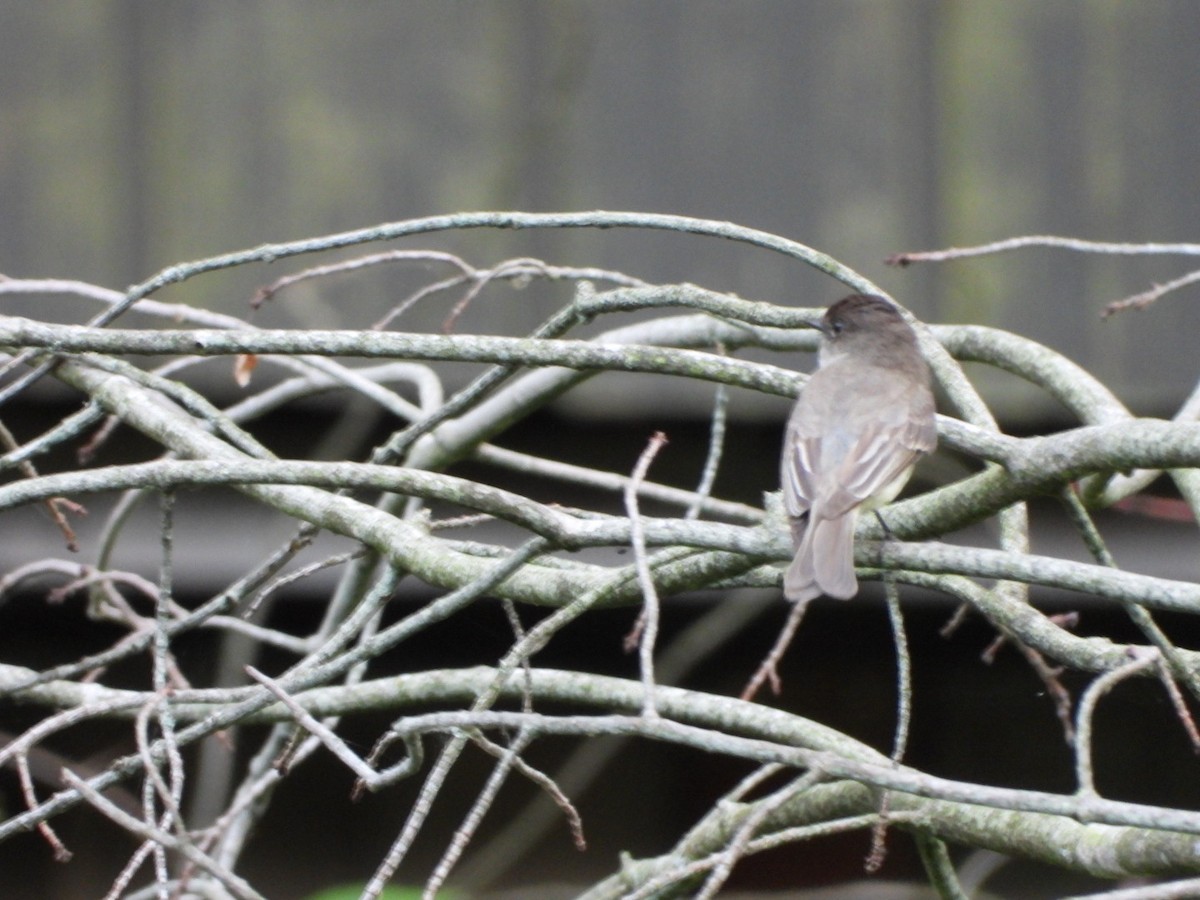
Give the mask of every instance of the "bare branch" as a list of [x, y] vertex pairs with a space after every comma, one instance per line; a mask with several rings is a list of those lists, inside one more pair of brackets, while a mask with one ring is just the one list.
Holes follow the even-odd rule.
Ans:
[[[420, 775], [420, 784], [363, 894], [374, 898], [403, 870], [435, 811], [465, 785], [461, 754], [471, 742], [497, 760], [426, 879], [427, 897], [457, 879], [483, 881], [470, 857], [485, 815], [501, 819], [502, 786], [514, 771], [546, 791], [582, 845], [582, 823], [573, 798], [635, 741], [669, 742], [679, 753], [716, 754], [754, 771], [720, 793], [661, 858], [628, 861], [584, 897], [712, 896], [760, 850], [855, 829], [874, 831], [873, 866], [888, 842], [914, 836], [930, 881], [945, 897], [965, 894], [946, 855], [945, 841], [1106, 877], [1194, 875], [1200, 815], [1193, 810], [1103, 797], [1091, 760], [1106, 749], [1092, 725], [1101, 696], [1125, 678], [1158, 678], [1193, 747], [1200, 741], [1185, 694], [1200, 698], [1200, 651], [1176, 644], [1152, 613], [1200, 614], [1200, 582], [1116, 566], [1092, 509], [1124, 503], [1167, 472], [1189, 510], [1200, 511], [1200, 391], [1170, 421], [1139, 419], [1094, 375], [1029, 337], [975, 325], [914, 325], [947, 400], [938, 435], [962, 463], [938, 486], [887, 508], [888, 534], [864, 516], [855, 555], [863, 581], [884, 580], [897, 651], [898, 719], [890, 756], [789, 711], [751, 702], [798, 632], [807, 606], [796, 606], [741, 699], [670, 686], [778, 598], [779, 566], [791, 550], [774, 495], [760, 505], [720, 497], [716, 472], [739, 428], [742, 391], [790, 399], [806, 381], [795, 370], [761, 361], [765, 352], [812, 352], [817, 335], [797, 327], [814, 312], [681, 284], [653, 285], [607, 266], [561, 266], [522, 255], [482, 267], [463, 254], [433, 249], [366, 249], [373, 242], [476, 228], [642, 228], [733, 241], [749, 254], [768, 249], [866, 293], [880, 289], [840, 262], [791, 240], [726, 223], [649, 213], [479, 213], [425, 218], [245, 250], [169, 267], [125, 292], [72, 281], [0, 279], [0, 294], [78, 297], [99, 311], [83, 325], [0, 316], [4, 404], [47, 376], [83, 396], [83, 408], [32, 436], [0, 430], [0, 516], [46, 503], [70, 543], [62, 513], [83, 496], [101, 514], [95, 536], [80, 528], [80, 563], [41, 549], [0, 578], [0, 600], [45, 591], [57, 614], [86, 632], [88, 651], [66, 651], [35, 670], [0, 657], [0, 694], [31, 718], [0, 750], [16, 772], [27, 807], [0, 820], [0, 842], [36, 827], [62, 860], [69, 854], [52, 830], [53, 818], [74, 807], [139, 842], [108, 890], [110, 896], [260, 896], [240, 873], [240, 860], [285, 776], [300, 783], [306, 761], [327, 750], [357, 778], [354, 796]], [[904, 762], [913, 702], [903, 607], [907, 584], [934, 589], [982, 617], [1038, 671], [1068, 730], [1080, 790], [1065, 795], [936, 776]], [[630, 474], [497, 447], [511, 427], [585, 382], [631, 371], [650, 391], [667, 378], [716, 384], [706, 454], [693, 490], [646, 480], [657, 438]], [[321, 331], [259, 329], [242, 319], [151, 299], [158, 290], [221, 270], [351, 247], [362, 255], [332, 262], [309, 259], [262, 289], [255, 303], [397, 263], [416, 279], [374, 326]], [[186, 539], [175, 497], [186, 489], [215, 504], [231, 488], [280, 529], [205, 598], [189, 593], [179, 574], [205, 550]], [[638, 675], [623, 679], [538, 667], [538, 654], [603, 607], [642, 607]], [[487, 335], [384, 332], [415, 304], [440, 302], [447, 332], [462, 327], [470, 303], [498, 303], [531, 280], [562, 302], [537, 327]], [[1064, 430], [1025, 438], [1002, 434], [962, 362], [1008, 371], [1067, 410]], [[490, 666], [458, 670], [395, 650], [438, 625], [456, 638], [463, 612], [497, 600], [509, 624]], [[266, 428], [315, 397], [350, 398], [388, 433], [365, 448], [335, 439], [281, 443]], [[58, 741], [82, 743], [100, 725], [120, 732], [134, 752], [103, 759], [49, 796], [41, 767]], [[1107, 254], [1200, 254], [1196, 244], [1125, 245], [1033, 236], [976, 247], [898, 256], [893, 262], [942, 261], [1037, 246]], [[1058, 495], [1091, 561], [1033, 554], [1025, 501]], [[1076, 591], [1082, 612], [1101, 603], [1124, 611], [1138, 638], [1079, 628], [1032, 605], [1044, 588]], [[663, 653], [655, 645], [672, 597], [697, 590], [716, 601]], [[255, 362], [235, 403], [218, 399], [196, 368], [214, 356]], [[336, 579], [307, 624], [281, 626], [270, 613], [301, 582], [313, 594], [321, 572]], [[128, 563], [128, 542], [144, 539], [138, 504], [159, 494], [159, 566]], [[215, 675], [188, 659], [187, 634], [214, 628], [225, 645]], [[477, 865], [511, 866], [530, 837], [511, 837], [533, 819], [522, 813]], [[542, 737], [580, 744], [565, 769], [549, 775], [532, 765]], [[155, 449], [131, 462], [89, 467], [129, 430]], [[390, 720], [365, 759], [347, 736], [344, 720], [371, 721]], [[1135, 307], [1198, 280], [1194, 272], [1118, 305]], [[152, 316], [159, 328], [112, 328], [132, 308]], [[243, 749], [213, 764], [199, 741]], [[1072, 718], [1068, 683], [1092, 675]], [[324, 459], [278, 458], [314, 443]], [[986, 520], [995, 539], [957, 532]], [[580, 327], [622, 315], [618, 328]], [[75, 444], [77, 464], [53, 470]], [[202, 794], [213, 801], [193, 809], [183, 799]], [[1191, 882], [1157, 885], [1171, 897]], [[678, 509], [652, 515], [651, 499]]]

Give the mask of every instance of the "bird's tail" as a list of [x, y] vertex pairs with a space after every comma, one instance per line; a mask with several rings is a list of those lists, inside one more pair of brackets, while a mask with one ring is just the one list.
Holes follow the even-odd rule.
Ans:
[[852, 510], [843, 516], [827, 519], [813, 517], [811, 513], [794, 558], [784, 576], [784, 595], [792, 602], [803, 602], [823, 594], [838, 599], [849, 599], [857, 593], [858, 587], [853, 562], [853, 545], [855, 529], [856, 511]]

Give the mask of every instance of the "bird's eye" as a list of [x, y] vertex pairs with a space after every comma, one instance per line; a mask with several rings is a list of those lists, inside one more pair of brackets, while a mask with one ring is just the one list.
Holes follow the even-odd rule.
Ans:
[[830, 330], [836, 335], [841, 334], [843, 331], [845, 326], [843, 321], [839, 319], [833, 319], [830, 324]]

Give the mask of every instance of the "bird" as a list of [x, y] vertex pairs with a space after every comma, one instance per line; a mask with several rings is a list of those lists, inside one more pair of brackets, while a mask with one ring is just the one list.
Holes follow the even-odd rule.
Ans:
[[847, 600], [857, 594], [858, 584], [854, 569], [854, 533], [859, 512], [884, 506], [900, 492], [920, 457], [935, 450], [937, 439], [935, 405], [930, 368], [920, 350], [916, 334], [895, 305], [879, 295], [854, 294], [831, 304], [821, 319], [807, 323], [821, 331], [818, 367], [801, 391], [788, 419], [781, 458], [781, 488], [796, 553], [784, 576], [784, 597], [798, 604], [822, 595]]

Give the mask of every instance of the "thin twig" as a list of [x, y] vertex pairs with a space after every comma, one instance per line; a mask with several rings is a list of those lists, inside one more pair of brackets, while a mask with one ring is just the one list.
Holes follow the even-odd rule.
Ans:
[[[885, 595], [889, 619], [891, 625], [896, 653], [897, 677], [897, 717], [891, 759], [894, 765], [899, 766], [903, 760], [907, 748], [912, 712], [912, 692], [911, 661], [897, 585], [894, 578], [888, 573], [884, 578]], [[890, 808], [890, 795], [885, 791], [880, 799], [879, 820], [872, 828], [872, 845], [865, 864], [865, 870], [871, 875], [881, 870], [886, 857], [886, 837]]]
[[[518, 755], [513, 762], [515, 769], [545, 792], [566, 818], [576, 849], [583, 853], [587, 848], [582, 818], [577, 809], [554, 779], [532, 766]], [[501, 758], [507, 753], [507, 749], [489, 740], [482, 733], [471, 736], [477, 745], [495, 757]]]
[[1074, 746], [1076, 765], [1077, 790], [1082, 797], [1098, 797], [1093, 780], [1092, 757], [1092, 737], [1094, 714], [1098, 701], [1119, 683], [1132, 677], [1147, 668], [1156, 665], [1160, 658], [1156, 651], [1148, 651], [1135, 657], [1126, 665], [1106, 673], [1093, 680], [1081, 696], [1077, 711]]
[[[731, 837], [723, 851], [718, 855], [709, 872], [707, 879], [695, 896], [697, 900], [711, 900], [729, 878], [736, 863], [745, 856], [754, 835], [768, 817], [780, 807], [821, 780], [823, 776], [819, 770], [812, 770], [771, 795], [756, 802]], [[642, 888], [641, 896], [650, 897]]]
[[723, 453], [728, 402], [728, 391], [725, 385], [717, 385], [714, 394], [713, 412], [710, 417], [710, 430], [707, 455], [700, 479], [695, 492], [695, 496], [684, 513], [684, 519], [694, 519], [698, 517], [706, 500], [710, 497], [717, 475]]
[[[51, 497], [44, 501], [45, 508], [63, 535], [68, 549], [74, 553], [79, 549], [77, 536], [66, 519], [66, 512], [78, 515], [86, 515], [86, 508], [63, 497]], [[22, 448], [4, 423], [0, 420], [0, 446], [5, 452], [5, 459], [13, 459], [25, 478], [38, 478], [38, 471], [28, 459], [30, 453], [21, 453]]]
[[188, 842], [180, 840], [159, 828], [151, 827], [126, 813], [105, 798], [87, 782], [68, 770], [64, 770], [63, 778], [67, 785], [81, 794], [87, 802], [108, 818], [126, 830], [167, 849], [175, 850], [216, 879], [236, 897], [242, 900], [266, 900], [251, 885], [239, 876], [223, 868]]
[[1200, 255], [1200, 244], [1182, 243], [1123, 243], [1101, 242], [1058, 236], [1032, 235], [1015, 237], [986, 244], [935, 251], [905, 252], [892, 255], [886, 259], [886, 264], [904, 266], [921, 262], [940, 262], [999, 253], [1030, 247], [1058, 248], [1082, 252], [1117, 255]]
[[1157, 301], [1160, 297], [1200, 280], [1200, 269], [1163, 284], [1157, 284], [1148, 290], [1108, 304], [1101, 313], [1102, 318], [1106, 318], [1129, 309], [1142, 310]]
[[[1174, 681], [1180, 681], [1187, 686], [1195, 698], [1200, 699], [1200, 681], [1175, 646], [1157, 624], [1149, 611], [1135, 603], [1123, 599], [1120, 604], [1126, 613], [1152, 645], [1157, 648], [1161, 657], [1160, 674], [1174, 703], [1181, 722], [1188, 733], [1194, 747], [1200, 747], [1200, 737], [1185, 704], [1174, 701], [1178, 691]], [[1092, 518], [1075, 491], [1068, 487], [1060, 493], [1072, 523], [1080, 533], [1093, 557], [1102, 565], [1115, 569], [1117, 565]]]
[[792, 604], [787, 620], [777, 636], [775, 643], [740, 695], [740, 699], [748, 701], [753, 699], [764, 682], [769, 681], [773, 692], [778, 695], [782, 688], [778, 672], [778, 664], [785, 654], [796, 634], [810, 600], [806, 600]]
[[523, 751], [532, 740], [533, 735], [527, 731], [520, 731], [500, 756], [499, 761], [461, 824], [446, 848], [426, 883], [422, 893], [423, 900], [434, 900], [454, 865], [461, 856], [470, 840], [476, 832], [485, 814], [492, 806], [498, 793]]
[[297, 724], [315, 737], [336, 757], [360, 778], [363, 782], [374, 783], [377, 773], [355, 753], [351, 751], [346, 743], [331, 730], [306, 711], [277, 682], [251, 666], [245, 666], [246, 673], [254, 680], [268, 689], [282, 703], [289, 709]]
[[330, 264], [312, 267], [290, 275], [284, 276], [258, 289], [250, 302], [250, 307], [255, 310], [274, 298], [277, 293], [304, 281], [367, 268], [382, 264], [406, 261], [446, 263], [456, 267], [466, 275], [473, 270], [461, 258], [453, 254], [429, 250], [410, 251], [396, 250], [362, 256]]
[[647, 556], [642, 520], [638, 505], [637, 488], [645, 477], [652, 462], [667, 441], [666, 434], [656, 431], [640, 455], [634, 468], [624, 496], [626, 513], [630, 521], [630, 535], [639, 585], [643, 599], [642, 618], [643, 626], [640, 630], [639, 651], [640, 672], [645, 693], [642, 714], [652, 718], [657, 715], [655, 700], [654, 655], [659, 623], [659, 600]]

